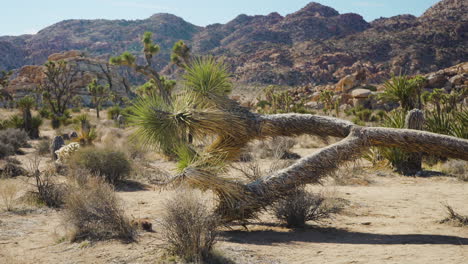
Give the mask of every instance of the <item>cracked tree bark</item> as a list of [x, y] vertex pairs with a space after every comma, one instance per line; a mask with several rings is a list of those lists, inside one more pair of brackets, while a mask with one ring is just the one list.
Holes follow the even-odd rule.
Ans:
[[[418, 130], [375, 127], [362, 127], [345, 120], [329, 117], [300, 114], [290, 114], [260, 115], [249, 113], [246, 123], [250, 126], [248, 136], [235, 141], [231, 137], [225, 143], [231, 146], [236, 144], [245, 145], [251, 140], [277, 136], [297, 136], [303, 134], [340, 137], [345, 139], [316, 151], [300, 160], [291, 166], [259, 180], [244, 185], [237, 182], [225, 180], [203, 172], [195, 168], [188, 168], [182, 173], [183, 177], [190, 184], [198, 185], [203, 182], [204, 189], [211, 189], [221, 198], [217, 211], [226, 222], [250, 218], [267, 206], [286, 195], [300, 185], [316, 183], [322, 178], [334, 172], [341, 165], [359, 158], [363, 152], [372, 146], [387, 147], [398, 147], [409, 152], [421, 152], [444, 156], [457, 159], [468, 160], [468, 140]], [[216, 146], [223, 145], [223, 138], [219, 137]], [[216, 148], [211, 145], [211, 151]], [[215, 150], [221, 152], [223, 148]]]

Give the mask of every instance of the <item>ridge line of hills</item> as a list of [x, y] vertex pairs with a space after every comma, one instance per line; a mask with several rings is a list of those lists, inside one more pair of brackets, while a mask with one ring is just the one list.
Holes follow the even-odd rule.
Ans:
[[40, 31], [35, 35], [9, 36], [0, 37], [0, 70], [18, 69], [26, 65], [36, 65], [44, 63], [51, 54], [74, 50], [82, 51], [93, 57], [105, 59], [112, 55], [117, 55], [126, 50], [138, 54], [141, 49], [140, 38], [144, 31], [153, 31], [155, 40], [161, 47], [161, 52], [156, 59], [156, 67], [160, 70], [168, 66], [171, 46], [178, 40], [183, 40], [191, 46], [193, 54], [211, 54], [223, 57], [232, 69], [237, 82], [288, 85], [321, 84], [334, 82], [358, 70], [365, 70], [370, 81], [380, 82], [392, 73], [418, 74], [436, 71], [468, 60], [468, 1], [458, 0], [444, 0], [429, 8], [422, 16], [403, 15], [377, 19], [369, 23], [359, 15], [351, 13], [341, 14], [332, 8], [313, 2], [296, 12], [285, 16], [275, 13], [254, 16], [240, 15], [226, 24], [216, 24], [200, 27], [192, 24], [174, 15], [161, 13], [142, 20], [66, 20], [55, 24]]

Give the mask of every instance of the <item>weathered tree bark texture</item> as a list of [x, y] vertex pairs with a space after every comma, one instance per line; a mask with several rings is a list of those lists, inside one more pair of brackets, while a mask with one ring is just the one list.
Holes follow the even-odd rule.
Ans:
[[237, 116], [231, 119], [236, 122], [227, 122], [219, 127], [227, 131], [240, 131], [239, 136], [228, 136], [220, 130], [212, 128], [210, 132], [217, 132], [218, 138], [214, 144], [207, 148], [207, 152], [213, 155], [225, 152], [233, 154], [225, 156], [231, 161], [239, 154], [238, 150], [251, 140], [279, 136], [297, 136], [303, 134], [340, 137], [345, 139], [316, 151], [308, 156], [304, 157], [294, 164], [267, 177], [245, 185], [235, 181], [224, 179], [202, 168], [192, 167], [187, 169], [176, 178], [183, 179], [191, 185], [205, 190], [209, 189], [215, 192], [219, 197], [219, 206], [217, 210], [226, 222], [250, 218], [267, 206], [287, 195], [298, 186], [317, 182], [322, 178], [334, 172], [340, 165], [360, 158], [362, 153], [371, 146], [386, 147], [397, 147], [409, 152], [418, 152], [444, 156], [457, 159], [468, 160], [468, 140], [412, 129], [400, 129], [377, 127], [362, 127], [345, 120], [329, 117], [304, 114], [289, 114], [259, 115], [248, 112], [242, 113], [237, 112]]

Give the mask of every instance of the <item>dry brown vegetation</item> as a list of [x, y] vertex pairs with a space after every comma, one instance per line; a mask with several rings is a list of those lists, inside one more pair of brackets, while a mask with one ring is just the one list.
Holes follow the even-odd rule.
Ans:
[[213, 247], [217, 241], [219, 220], [217, 216], [210, 207], [210, 201], [202, 198], [200, 194], [195, 193], [190, 190], [186, 189], [184, 190], [179, 190], [177, 194], [170, 198], [164, 205], [164, 211], [160, 221], [163, 240], [167, 243], [167, 247], [168, 253], [177, 256], [190, 263], [194, 262], [196, 263], [205, 262], [211, 258]]
[[66, 195], [63, 213], [63, 225], [69, 230], [68, 234], [70, 241], [77, 241], [86, 239], [95, 240], [102, 240], [115, 238], [127, 241], [132, 241], [135, 237], [135, 231], [129, 220], [125, 215], [119, 198], [115, 195], [113, 187], [97, 177], [89, 177], [87, 181], [82, 185], [76, 185], [69, 187], [68, 194]]

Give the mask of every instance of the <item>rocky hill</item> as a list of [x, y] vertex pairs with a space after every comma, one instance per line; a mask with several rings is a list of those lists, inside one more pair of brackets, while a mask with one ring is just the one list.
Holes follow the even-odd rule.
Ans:
[[417, 74], [430, 72], [457, 64], [468, 60], [468, 0], [443, 0], [429, 9], [421, 16], [403, 15], [375, 20], [369, 23], [357, 14], [340, 14], [332, 8], [316, 3], [311, 3], [300, 10], [284, 17], [277, 13], [261, 16], [240, 15], [226, 24], [215, 24], [204, 27], [199, 27], [171, 14], [157, 14], [147, 19], [131, 21], [123, 20], [67, 20], [41, 30], [38, 34], [15, 37], [0, 37], [0, 69], [15, 69], [27, 64], [43, 64], [50, 54], [70, 50], [79, 50], [96, 57], [106, 59], [111, 55], [116, 55], [126, 50], [137, 53], [141, 50], [139, 39], [144, 31], [154, 32], [155, 39], [162, 47], [162, 53], [158, 56], [156, 67], [162, 69], [168, 65], [170, 49], [174, 42], [181, 39], [190, 44], [195, 54], [213, 54], [224, 57], [231, 66], [236, 80], [240, 82], [253, 83], [292, 85], [333, 83], [357, 71], [365, 71], [369, 81], [379, 82], [393, 73]]

